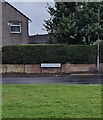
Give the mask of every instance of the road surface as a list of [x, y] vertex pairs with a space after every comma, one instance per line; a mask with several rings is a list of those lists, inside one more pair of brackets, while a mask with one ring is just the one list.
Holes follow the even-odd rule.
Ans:
[[103, 75], [75, 75], [61, 76], [55, 75], [57, 76], [51, 76], [47, 77], [46, 75], [46, 77], [42, 76], [39, 77], [37, 76], [25, 75], [27, 76], [23, 75], [23, 76], [21, 75], [17, 76], [13, 75], [9, 76], [11, 75], [7, 76], [9, 75], [5, 76], [7, 75], [3, 76], [2, 77], [2, 83], [5, 84], [101, 84], [101, 83], [103, 79]]

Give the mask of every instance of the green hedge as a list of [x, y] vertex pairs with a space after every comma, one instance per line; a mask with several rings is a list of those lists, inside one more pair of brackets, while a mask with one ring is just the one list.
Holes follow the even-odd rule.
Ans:
[[[92, 45], [86, 46], [88, 45], [61, 45], [63, 44], [57, 45], [47, 44], [43, 45], [38, 44], [34, 45], [20, 45], [8, 46], [4, 46], [2, 49], [2, 63], [5, 64], [31, 64], [48, 63], [68, 63], [81, 64], [96, 63], [96, 55], [97, 47]], [[103, 63], [103, 54], [101, 57]], [[103, 53], [103, 49], [101, 49], [102, 54]], [[102, 46], [101, 48], [103, 48]]]
[[103, 41], [100, 46], [100, 60], [102, 64], [103, 62]]

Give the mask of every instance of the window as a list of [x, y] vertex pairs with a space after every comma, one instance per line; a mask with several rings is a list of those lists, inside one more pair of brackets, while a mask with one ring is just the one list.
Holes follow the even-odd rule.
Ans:
[[10, 29], [11, 33], [21, 33], [21, 22], [10, 22]]

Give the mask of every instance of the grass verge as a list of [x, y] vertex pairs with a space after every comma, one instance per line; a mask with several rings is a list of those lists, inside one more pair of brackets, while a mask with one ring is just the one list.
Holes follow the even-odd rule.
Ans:
[[22, 85], [17, 85], [11, 84], [13, 85], [3, 85], [2, 89], [3, 95], [3, 118], [100, 118], [101, 116], [101, 85]]

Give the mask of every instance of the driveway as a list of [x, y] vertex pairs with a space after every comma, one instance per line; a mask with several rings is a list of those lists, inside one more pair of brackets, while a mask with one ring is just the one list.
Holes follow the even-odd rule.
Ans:
[[101, 84], [103, 76], [103, 75], [67, 75], [61, 76], [55, 75], [57, 76], [51, 76], [47, 77], [46, 75], [46, 77], [42, 76], [38, 77], [33, 75], [34, 76], [30, 75], [15, 75], [17, 76], [13, 75], [9, 75], [9, 76], [7, 75], [6, 77], [6, 75], [2, 77], [2, 83], [5, 84]]

